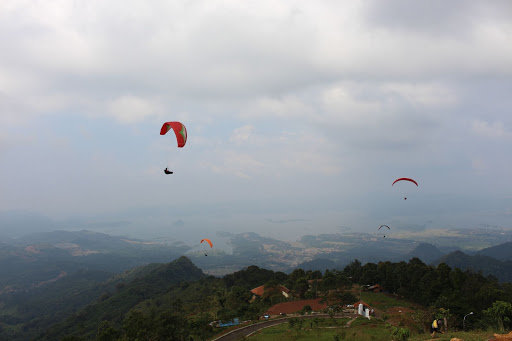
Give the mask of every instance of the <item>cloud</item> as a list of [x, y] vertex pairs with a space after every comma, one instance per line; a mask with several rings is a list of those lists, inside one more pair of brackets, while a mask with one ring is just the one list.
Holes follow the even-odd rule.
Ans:
[[471, 124], [471, 128], [474, 133], [480, 136], [490, 138], [497, 139], [504, 138], [508, 138], [512, 137], [512, 132], [507, 129], [502, 122], [496, 121], [492, 123], [482, 120], [473, 120]]
[[217, 173], [234, 175], [238, 177], [246, 179], [250, 179], [252, 174], [259, 172], [264, 168], [264, 164], [257, 160], [247, 153], [243, 153], [234, 151], [227, 151], [220, 154], [220, 162], [211, 165], [212, 170]]
[[150, 116], [155, 114], [155, 105], [149, 101], [135, 96], [122, 96], [117, 98], [109, 103], [108, 106], [109, 113], [116, 118], [119, 122], [124, 123], [136, 123], [141, 121], [145, 119]]
[[284, 219], [280, 220], [266, 219], [267, 222], [278, 224], [284, 224], [298, 222], [303, 222], [310, 221], [307, 219]]
[[451, 107], [455, 105], [457, 101], [457, 96], [454, 92], [454, 89], [444, 84], [427, 82], [421, 83], [407, 83], [403, 82], [401, 83], [386, 83], [382, 85], [382, 92], [386, 94], [389, 97], [398, 97], [414, 106], [429, 107], [429, 108], [442, 107]]
[[248, 141], [254, 129], [255, 128], [251, 125], [245, 125], [234, 130], [232, 135], [230, 138], [230, 142], [237, 144], [243, 143]]
[[481, 158], [473, 158], [471, 161], [471, 165], [474, 170], [479, 174], [484, 174], [488, 167], [485, 161]]
[[[484, 192], [493, 197], [510, 190], [509, 185], [496, 181], [510, 170], [510, 82], [512, 74], [512, 28], [509, 3], [498, 1], [413, 2], [409, 1], [329, 2], [279, 2], [263, 0], [251, 5], [233, 1], [153, 2], [127, 1], [48, 2], [5, 0], [0, 7], [0, 59], [0, 133], [2, 193], [6, 193], [8, 207], [33, 207], [50, 212], [93, 211], [177, 201], [196, 204], [206, 210], [218, 201], [244, 204], [258, 216], [254, 203], [260, 200], [277, 211], [293, 202], [295, 212], [318, 211], [320, 216], [339, 203], [351, 204], [356, 196], [373, 196], [376, 187], [385, 194], [390, 180], [398, 173], [418, 174], [426, 184], [424, 191], [462, 191], [470, 197]], [[186, 148], [180, 149], [157, 134], [163, 119], [184, 121], [190, 136]], [[180, 176], [163, 178], [162, 170], [166, 161]], [[24, 172], [33, 163], [40, 165], [37, 174]], [[168, 180], [180, 196], [168, 197]], [[348, 222], [357, 228], [360, 215]], [[491, 176], [478, 178], [478, 169]], [[324, 225], [334, 227], [339, 223], [328, 221]], [[65, 146], [54, 141], [68, 141]]]
[[186, 224], [185, 223], [183, 220], [179, 219], [175, 221], [172, 224], [173, 226], [178, 227], [182, 227]]
[[203, 167], [208, 167], [217, 173], [249, 179], [255, 176], [276, 177], [286, 177], [290, 174], [315, 174], [330, 175], [338, 173], [342, 170], [341, 162], [331, 154], [336, 149], [335, 145], [324, 137], [307, 131], [294, 132], [280, 131], [266, 131], [259, 129], [260, 133], [256, 133], [256, 127], [250, 126], [245, 126], [235, 129], [235, 133], [227, 141], [221, 141], [215, 145], [215, 149], [207, 153], [201, 161]]
[[242, 110], [240, 117], [244, 119], [257, 119], [268, 118], [270, 117], [276, 119], [301, 119], [314, 116], [315, 112], [313, 107], [302, 98], [296, 95], [286, 95], [278, 98], [265, 96], [257, 99], [248, 104], [248, 106]]

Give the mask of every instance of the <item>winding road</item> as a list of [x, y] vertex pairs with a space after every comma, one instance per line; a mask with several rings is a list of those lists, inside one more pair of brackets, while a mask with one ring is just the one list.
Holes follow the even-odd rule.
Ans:
[[[314, 314], [316, 315], [295, 316], [285, 317], [266, 321], [254, 324], [239, 328], [211, 340], [209, 341], [235, 341], [240, 340], [262, 329], [281, 324], [287, 323], [288, 319], [293, 318], [309, 319], [316, 318], [327, 318], [331, 317], [327, 314]], [[343, 318], [347, 316], [337, 316], [334, 318]]]

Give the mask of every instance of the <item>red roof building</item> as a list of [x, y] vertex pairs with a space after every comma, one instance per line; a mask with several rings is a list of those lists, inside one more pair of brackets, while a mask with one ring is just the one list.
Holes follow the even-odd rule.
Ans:
[[264, 289], [264, 285], [262, 285], [260, 286], [255, 288], [251, 290], [251, 294], [252, 292], [253, 294], [261, 297], [262, 295], [263, 297]]
[[380, 285], [378, 284], [374, 284], [376, 285], [369, 286], [368, 289], [369, 291], [378, 292], [382, 292], [382, 289]]
[[271, 307], [267, 310], [266, 314], [270, 315], [289, 314], [295, 313], [301, 311], [303, 307], [309, 305], [313, 311], [320, 311], [328, 307], [326, 303], [320, 303], [320, 299], [307, 299], [309, 300], [304, 300], [288, 302], [279, 303]]
[[[251, 290], [251, 293], [257, 296], [261, 297], [264, 295], [265, 291], [265, 287], [266, 286], [262, 285]], [[278, 289], [281, 292], [283, 296], [288, 297], [290, 290], [287, 288], [281, 285], [278, 286], [274, 288]]]
[[359, 300], [361, 301], [358, 301], [354, 303], [353, 304], [356, 309], [359, 305], [359, 304], [363, 304], [363, 307], [367, 308], [371, 308], [371, 306], [363, 301]]

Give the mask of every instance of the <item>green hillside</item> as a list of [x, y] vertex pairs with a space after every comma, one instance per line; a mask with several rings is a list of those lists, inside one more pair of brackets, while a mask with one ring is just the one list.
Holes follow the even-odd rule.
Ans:
[[512, 261], [503, 261], [481, 254], [477, 254], [473, 256], [464, 253], [460, 251], [455, 251], [441, 258], [436, 262], [441, 263], [445, 263], [452, 267], [455, 267], [464, 270], [471, 270], [476, 272], [480, 271], [485, 275], [491, 275], [503, 282], [512, 282]]
[[512, 260], [512, 242], [508, 242], [501, 244], [497, 245], [487, 248], [481, 250], [477, 252], [477, 254], [494, 258], [500, 260]]
[[[410, 336], [427, 334], [433, 317], [446, 319], [449, 332], [462, 328], [462, 317], [470, 311], [475, 312], [464, 326], [469, 329], [484, 325], [497, 330], [511, 328], [512, 313], [512, 287], [509, 283], [501, 284], [494, 279], [485, 277], [480, 274], [451, 268], [445, 264], [434, 266], [427, 265], [416, 258], [409, 261], [396, 263], [386, 262], [362, 264], [356, 260], [342, 270], [318, 271], [305, 271], [299, 268], [289, 274], [263, 269], [253, 266], [219, 278], [204, 275], [189, 259], [184, 257], [167, 264], [153, 264], [135, 269], [110, 279], [103, 284], [115, 290], [105, 292], [93, 303], [75, 313], [70, 317], [52, 326], [37, 339], [42, 340], [161, 340], [186, 339], [203, 340], [225, 331], [210, 322], [218, 320], [228, 321], [236, 317], [243, 321], [256, 321], [272, 306], [279, 303], [290, 302], [299, 311], [309, 311], [298, 301], [306, 299], [318, 299], [327, 305], [323, 312], [344, 318], [345, 306], [361, 299], [375, 309], [371, 326], [364, 319], [349, 328], [355, 328], [359, 323], [375, 330], [374, 340], [384, 333], [397, 333], [401, 329], [406, 330]], [[379, 283], [384, 293], [374, 293], [365, 289], [368, 285]], [[264, 289], [262, 296], [254, 296], [249, 290], [262, 285]], [[290, 290], [287, 298], [281, 293], [283, 284]]]
[[56, 326], [47, 331], [40, 339], [49, 340], [54, 340], [63, 335], [77, 335], [93, 338], [101, 321], [109, 321], [116, 325], [120, 324], [127, 312], [142, 301], [158, 296], [166, 292], [171, 286], [183, 282], [197, 280], [205, 276], [201, 270], [196, 267], [187, 257], [182, 257], [168, 264], [151, 265], [138, 270], [135, 275], [127, 273], [127, 283], [119, 282], [116, 286], [116, 292], [112, 293], [108, 292], [98, 298], [97, 302], [92, 304]]

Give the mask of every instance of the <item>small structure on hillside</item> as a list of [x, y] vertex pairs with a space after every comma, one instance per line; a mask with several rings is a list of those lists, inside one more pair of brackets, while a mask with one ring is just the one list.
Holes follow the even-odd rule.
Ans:
[[260, 286], [255, 288], [251, 290], [250, 290], [253, 295], [252, 299], [251, 297], [251, 302], [255, 300], [257, 296], [258, 297], [263, 297], [265, 293], [269, 291], [274, 289], [279, 291], [285, 298], [289, 298], [290, 296], [290, 290], [284, 286], [280, 285], [271, 288], [267, 288], [263, 285]]
[[373, 285], [372, 285], [368, 287], [367, 288], [368, 291], [371, 291], [376, 293], [378, 292], [382, 292], [382, 288], [379, 284], [375, 284]]
[[240, 324], [239, 318], [235, 318], [230, 321], [224, 322], [223, 322], [220, 320], [213, 321], [208, 324], [212, 327], [226, 327], [235, 326]]
[[361, 315], [370, 319], [370, 315], [374, 315], [374, 309], [368, 304], [362, 301], [358, 301], [353, 304], [354, 308], [354, 313]]
[[240, 318], [234, 318], [233, 320], [226, 322], [219, 322], [218, 327], [226, 327], [235, 326], [240, 324], [239, 319]]

